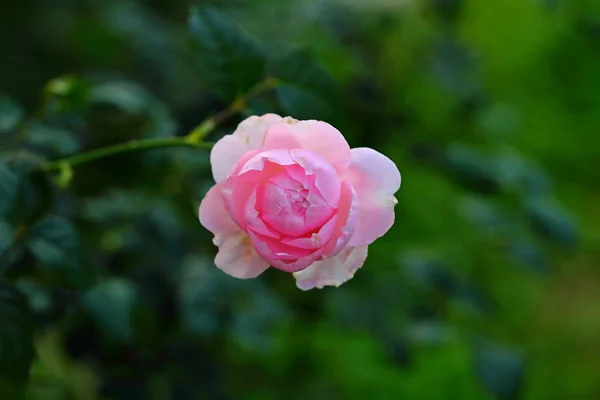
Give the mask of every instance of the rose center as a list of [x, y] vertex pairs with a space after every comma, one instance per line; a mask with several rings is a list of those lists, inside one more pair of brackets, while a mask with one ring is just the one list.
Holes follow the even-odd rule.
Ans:
[[282, 234], [292, 236], [300, 236], [318, 227], [328, 219], [334, 211], [324, 200], [314, 183], [314, 175], [307, 175], [305, 171], [297, 166], [288, 166], [285, 171], [272, 177], [263, 187], [260, 205], [260, 218]]
[[294, 190], [286, 189], [285, 191], [288, 198], [290, 208], [296, 213], [299, 213], [305, 215], [307, 209], [310, 205], [310, 203], [307, 199], [308, 194], [309, 190], [304, 188], [299, 190]]

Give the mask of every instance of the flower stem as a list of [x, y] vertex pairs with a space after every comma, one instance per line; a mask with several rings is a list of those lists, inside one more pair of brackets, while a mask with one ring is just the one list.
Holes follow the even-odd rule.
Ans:
[[165, 147], [186, 147], [203, 148], [208, 149], [212, 148], [212, 143], [195, 141], [190, 140], [188, 137], [167, 137], [163, 138], [152, 138], [135, 140], [104, 147], [84, 153], [78, 154], [64, 159], [42, 163], [42, 170], [46, 171], [61, 170], [92, 161], [101, 158], [122, 153], [138, 150]]

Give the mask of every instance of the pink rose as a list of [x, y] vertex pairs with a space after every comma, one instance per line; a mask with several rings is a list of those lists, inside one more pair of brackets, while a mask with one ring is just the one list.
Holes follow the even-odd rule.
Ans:
[[252, 116], [241, 122], [233, 134], [225, 136], [214, 145], [210, 157], [213, 176], [217, 184], [210, 189], [200, 205], [199, 216], [201, 224], [214, 234], [214, 244], [220, 248], [215, 259], [216, 266], [233, 277], [244, 279], [257, 277], [270, 266], [293, 274], [300, 289], [306, 290], [327, 285], [338, 286], [350, 279], [363, 264], [367, 256], [367, 246], [387, 232], [394, 223], [395, 192], [399, 190], [401, 182], [399, 170], [390, 159], [370, 148], [351, 149], [340, 132], [327, 123], [313, 120], [300, 121], [271, 114]]

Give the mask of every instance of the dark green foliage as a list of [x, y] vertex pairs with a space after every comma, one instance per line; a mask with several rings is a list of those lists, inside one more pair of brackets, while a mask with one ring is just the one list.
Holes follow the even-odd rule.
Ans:
[[0, 326], [0, 397], [8, 399], [17, 398], [19, 392], [27, 381], [30, 366], [35, 354], [33, 347], [33, 323], [28, 305], [23, 295], [8, 282], [0, 280], [0, 318], [2, 322]]
[[0, 159], [0, 209], [3, 217], [6, 217], [10, 211], [15, 201], [18, 190], [18, 178], [14, 172]]
[[529, 215], [534, 228], [539, 234], [565, 245], [574, 245], [577, 240], [577, 234], [574, 222], [557, 204], [548, 199], [533, 198], [529, 200], [526, 206]]
[[330, 121], [335, 118], [335, 111], [333, 107], [339, 100], [339, 92], [335, 83], [309, 52], [305, 50], [294, 50], [283, 56], [274, 60], [271, 75], [277, 78], [279, 83], [275, 91], [276, 98], [284, 112], [299, 119], [320, 119]]
[[266, 74], [266, 56], [260, 45], [251, 37], [232, 21], [214, 9], [205, 7], [193, 7], [189, 19], [189, 27], [192, 43], [192, 58], [199, 77], [210, 90], [228, 100], [243, 94], [264, 78]]
[[15, 103], [4, 97], [0, 96], [0, 134], [5, 134], [15, 129], [21, 120], [23, 116], [23, 111]]
[[525, 363], [522, 356], [515, 350], [488, 343], [482, 343], [477, 345], [475, 350], [476, 356], [475, 362], [477, 374], [482, 383], [486, 388], [500, 399], [511, 399], [516, 398], [522, 389], [525, 373]]
[[79, 142], [76, 136], [72, 133], [65, 129], [61, 129], [42, 124], [38, 122], [32, 122], [26, 126], [27, 140], [31, 147], [36, 150], [54, 157], [65, 156], [75, 154], [80, 148]]
[[136, 335], [142, 332], [136, 332], [135, 321], [134, 323], [136, 309], [141, 300], [134, 285], [130, 281], [119, 279], [113, 279], [108, 281], [102, 282], [84, 294], [83, 305], [94, 321], [97, 327], [103, 335], [116, 342], [133, 343], [136, 339]]
[[[599, 153], [600, 61], [597, 56], [600, 8], [596, 2], [499, 0], [359, 1], [202, 1], [191, 7], [188, 1], [109, 0], [86, 2], [7, 0], [0, 16], [0, 400], [61, 400], [306, 399], [531, 400], [600, 398], [600, 359], [593, 354], [600, 334], [599, 212], [600, 190], [597, 177]], [[233, 131], [243, 116], [273, 112], [301, 119], [323, 119], [339, 129], [353, 147], [371, 146], [397, 162], [403, 177], [393, 229], [370, 246], [368, 260], [351, 281], [337, 288], [299, 292], [290, 275], [273, 269], [252, 280], [236, 280], [215, 267], [212, 235], [198, 224], [198, 204], [213, 184], [208, 150], [172, 148], [120, 154], [77, 166], [67, 186], [63, 172], [42, 173], [40, 163], [104, 146], [139, 139], [186, 135], [205, 119], [233, 104], [244, 109], [219, 125], [207, 140], [215, 140]], [[242, 103], [241, 96], [267, 82], [277, 84]]]
[[495, 194], [499, 189], [499, 183], [492, 163], [489, 158], [473, 149], [459, 145], [451, 147], [448, 151], [447, 158], [448, 167], [451, 173], [453, 173], [457, 181], [466, 188], [478, 193], [487, 194]]
[[52, 200], [52, 190], [48, 175], [39, 170], [40, 165], [42, 161], [41, 157], [28, 151], [19, 149], [6, 153], [3, 158], [5, 165], [9, 168], [4, 172], [7, 197], [4, 201], [6, 202], [5, 211], [7, 220], [16, 227], [23, 226], [27, 226], [36, 222], [50, 209]]

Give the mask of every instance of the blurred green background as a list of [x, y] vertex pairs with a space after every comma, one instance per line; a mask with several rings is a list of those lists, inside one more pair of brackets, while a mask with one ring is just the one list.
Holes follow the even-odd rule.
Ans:
[[[0, 11], [0, 271], [0, 399], [62, 400], [315, 399], [505, 400], [600, 399], [600, 179], [600, 3], [596, 0], [234, 0], [191, 3], [185, 0], [3, 0]], [[244, 112], [218, 127], [210, 140], [231, 132], [244, 115], [270, 113], [328, 120], [342, 131], [352, 146], [370, 146], [394, 159], [404, 176], [393, 229], [370, 247], [366, 265], [343, 287], [300, 292], [289, 275], [274, 269], [249, 282], [232, 279], [213, 266], [211, 235], [197, 222], [197, 206], [212, 183], [207, 151], [199, 149], [164, 149], [124, 154], [76, 167], [69, 187], [62, 188], [35, 169], [40, 161], [131, 139], [185, 134], [207, 117], [227, 107], [235, 97], [265, 75], [279, 78], [283, 85], [252, 100]], [[204, 20], [189, 23], [191, 5], [212, 5]]]

